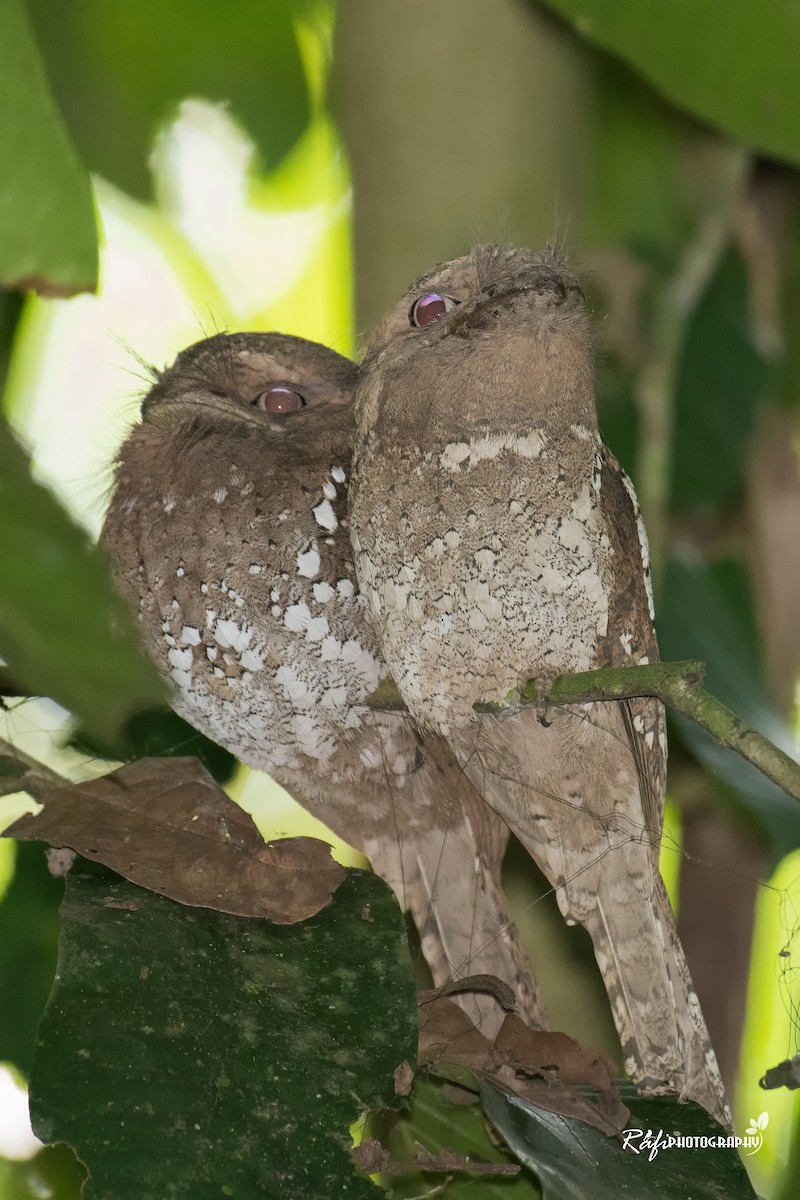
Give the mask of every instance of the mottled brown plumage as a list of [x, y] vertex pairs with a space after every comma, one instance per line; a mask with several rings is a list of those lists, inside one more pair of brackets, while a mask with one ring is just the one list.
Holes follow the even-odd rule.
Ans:
[[[351, 844], [363, 850], [413, 916], [436, 984], [471, 973], [495, 974], [515, 988], [523, 1011], [533, 1022], [545, 1019], [500, 888], [500, 864], [508, 832], [477, 796], [447, 748], [435, 735], [420, 736], [408, 714], [373, 713], [362, 702], [388, 674], [356, 583], [345, 510], [352, 437], [350, 398], [355, 369], [349, 361], [317, 344], [273, 334], [220, 335], [189, 348], [161, 376], [143, 403], [143, 419], [122, 447], [103, 537], [118, 579], [138, 608], [146, 648], [173, 685], [175, 710], [246, 763], [271, 773], [298, 801]], [[494, 1028], [498, 1015], [494, 1000], [468, 1001]]]
[[351, 523], [358, 575], [394, 679], [420, 725], [446, 737], [473, 783], [522, 841], [554, 887], [564, 917], [588, 928], [609, 994], [628, 1073], [648, 1091], [673, 1090], [698, 1101], [721, 1120], [726, 1114], [722, 1085], [658, 870], [666, 764], [663, 709], [653, 700], [553, 708], [545, 720], [529, 709], [500, 720], [475, 714], [473, 703], [502, 698], [523, 680], [596, 667], [642, 663], [657, 659], [646, 539], [631, 484], [599, 438], [593, 388], [589, 323], [581, 290], [555, 254], [486, 246], [419, 279], [378, 328], [368, 345], [356, 393], [357, 441], [351, 488]]

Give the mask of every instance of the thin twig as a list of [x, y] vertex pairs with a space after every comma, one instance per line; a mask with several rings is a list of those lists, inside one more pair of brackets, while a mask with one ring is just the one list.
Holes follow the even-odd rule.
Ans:
[[[751, 727], [703, 688], [704, 663], [695, 661], [602, 669], [558, 677], [544, 700], [551, 705], [575, 704], [652, 696], [689, 718], [712, 735], [718, 743], [734, 751], [752, 764], [796, 800], [800, 801], [800, 764]], [[526, 707], [541, 706], [541, 697], [537, 697], [537, 682], [533, 680], [500, 702], [475, 705], [477, 711], [493, 713], [500, 717]], [[367, 701], [371, 707], [398, 710], [405, 707], [396, 687], [386, 680]]]
[[[560, 705], [610, 701], [649, 696], [657, 698], [674, 710], [686, 716], [712, 735], [718, 743], [736, 752], [795, 799], [800, 801], [800, 764], [751, 727], [702, 687], [704, 664], [698, 660], [604, 669], [559, 676], [544, 699], [547, 704]], [[55, 787], [69, 786], [70, 782], [0, 738], [0, 761], [6, 760], [6, 770], [0, 776], [0, 795], [13, 791], [27, 791], [37, 799]], [[542, 707], [542, 697], [537, 694], [537, 681], [531, 680], [524, 687], [509, 694], [503, 701], [477, 704], [476, 710], [502, 717], [526, 707]], [[387, 679], [366, 701], [367, 705], [378, 710], [403, 711], [405, 705], [395, 684]], [[20, 766], [17, 774], [8, 769], [15, 762]]]

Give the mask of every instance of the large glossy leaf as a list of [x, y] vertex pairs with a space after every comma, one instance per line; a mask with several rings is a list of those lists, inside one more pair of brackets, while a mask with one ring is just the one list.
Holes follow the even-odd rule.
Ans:
[[31, 1082], [33, 1128], [47, 1142], [62, 1140], [73, 1146], [90, 1173], [82, 1200], [128, 1196], [143, 1200], [218, 1200], [221, 1195], [247, 1200], [279, 1195], [301, 1200], [376, 1196], [374, 1185], [356, 1173], [349, 1155], [349, 1127], [363, 1107], [380, 1107], [394, 1102], [393, 1072], [403, 1059], [413, 1059], [416, 1043], [416, 1004], [408, 964], [404, 923], [391, 891], [371, 873], [353, 872], [327, 909], [301, 926], [283, 928], [175, 904], [106, 873], [85, 868], [67, 879], [57, 980], [41, 1025]]
[[97, 247], [94, 216], [89, 179], [74, 150], [50, 92], [27, 18], [23, 0], [4, 0], [0, 7], [0, 111], [3, 133], [0, 142], [0, 281], [4, 286], [33, 288], [45, 294], [64, 295], [95, 288], [97, 272]]
[[44, 849], [41, 845], [20, 843], [16, 847], [13, 878], [0, 903], [0, 1061], [11, 1061], [25, 1076], [29, 1072], [33, 1058], [36, 1029], [50, 990], [55, 969], [58, 932], [58, 909], [63, 891], [63, 883], [53, 878], [48, 870]]
[[293, 22], [307, 6], [291, 0], [239, 0], [233, 7], [214, 0], [195, 0], [191, 5], [165, 4], [160, 0], [76, 0], [54, 5], [51, 0], [29, 0], [31, 15], [54, 88], [80, 152], [90, 169], [131, 193], [144, 197], [151, 191], [147, 165], [153, 134], [184, 97], [200, 97], [228, 105], [254, 138], [267, 168], [274, 167], [298, 139], [309, 119], [309, 97]]
[[[458, 1103], [448, 1097], [448, 1084], [441, 1080], [418, 1077], [414, 1084], [408, 1113], [395, 1123], [387, 1139], [396, 1160], [412, 1160], [417, 1156], [416, 1143], [434, 1154], [449, 1150], [481, 1161], [501, 1163], [515, 1161], [512, 1155], [495, 1145], [487, 1132], [487, 1124], [476, 1095], [470, 1105], [468, 1092], [461, 1092]], [[478, 1194], [486, 1200], [542, 1200], [539, 1188], [527, 1170], [523, 1170], [515, 1177], [478, 1177], [468, 1174], [440, 1175], [414, 1173], [393, 1178], [389, 1195], [394, 1200], [408, 1200], [427, 1193], [437, 1185], [443, 1187], [442, 1200], [473, 1200]]]
[[[711, 564], [686, 558], [670, 562], [658, 610], [658, 628], [661, 653], [664, 659], [702, 659], [707, 665], [706, 686], [711, 693], [789, 753], [793, 753], [793, 737], [768, 697], [761, 672], [751, 599], [743, 567], [732, 559]], [[713, 738], [684, 718], [675, 718], [673, 725], [687, 748], [732, 789], [739, 804], [768, 841], [774, 865], [788, 852], [800, 846], [800, 805], [738, 755], [720, 746]]]
[[800, 51], [800, 10], [794, 0], [772, 0], [767, 6], [744, 0], [671, 0], [667, 9], [661, 0], [544, 0], [549, 7], [567, 19], [582, 37], [628, 61], [670, 101], [769, 155], [800, 163], [800, 126], [796, 120], [800, 102], [800, 73], [796, 70]]
[[161, 702], [165, 691], [153, 668], [141, 653], [125, 606], [114, 592], [103, 557], [47, 490], [30, 477], [28, 456], [0, 419], [0, 651], [21, 683], [35, 694], [48, 695], [78, 715], [93, 733], [111, 739], [131, 712]]
[[[620, 1196], [640, 1200], [752, 1200], [756, 1197], [735, 1147], [666, 1147], [663, 1140], [676, 1132], [685, 1137], [725, 1139], [725, 1131], [696, 1104], [680, 1104], [675, 1097], [637, 1098], [631, 1087], [622, 1096], [631, 1109], [630, 1131], [637, 1131], [642, 1136], [629, 1136], [627, 1153], [619, 1142], [582, 1123], [534, 1107], [521, 1098], [503, 1093], [483, 1082], [481, 1092], [487, 1115], [517, 1156], [539, 1176], [545, 1200], [619, 1200]], [[661, 1130], [663, 1136], [652, 1157], [643, 1137], [652, 1132], [651, 1146]]]

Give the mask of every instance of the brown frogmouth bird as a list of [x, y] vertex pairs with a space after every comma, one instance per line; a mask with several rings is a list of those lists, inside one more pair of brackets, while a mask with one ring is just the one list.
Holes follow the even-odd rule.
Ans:
[[[308, 810], [366, 855], [413, 917], [436, 985], [469, 974], [495, 974], [515, 989], [522, 1014], [536, 1025], [545, 1020], [515, 927], [508, 918], [499, 872], [508, 831], [478, 796], [441, 738], [420, 735], [408, 713], [376, 713], [363, 702], [388, 674], [355, 579], [347, 517], [347, 488], [353, 437], [351, 394], [356, 369], [350, 361], [315, 343], [275, 334], [216, 335], [181, 352], [173, 366], [161, 373], [142, 405], [142, 420], [121, 448], [103, 537], [118, 582], [137, 607], [146, 649], [173, 685], [175, 710], [247, 764], [270, 773]], [[496, 1027], [499, 1010], [494, 999], [471, 997], [463, 1005]]]
[[419, 726], [446, 738], [477, 789], [520, 839], [553, 886], [564, 918], [586, 926], [607, 988], [628, 1074], [648, 1092], [673, 1091], [695, 1100], [720, 1120], [728, 1120], [722, 1084], [658, 868], [664, 797], [666, 752], [664, 709], [652, 699], [519, 710], [504, 719], [474, 711], [475, 702], [501, 700], [523, 681], [599, 667], [639, 664], [657, 660], [646, 538], [631, 484], [599, 437], [594, 397], [589, 324], [582, 292], [556, 255], [503, 247], [479, 247], [471, 255], [439, 267], [415, 283], [375, 331], [368, 344], [356, 389], [356, 445], [351, 486], [351, 530], [359, 578], [392, 675]]

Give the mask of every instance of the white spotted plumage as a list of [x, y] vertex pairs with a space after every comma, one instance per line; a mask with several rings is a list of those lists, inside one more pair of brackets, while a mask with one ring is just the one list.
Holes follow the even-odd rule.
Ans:
[[[175, 686], [174, 705], [186, 718], [250, 765], [269, 771], [305, 806], [348, 841], [362, 847], [414, 916], [436, 983], [473, 971], [497, 974], [516, 987], [521, 1008], [534, 1022], [544, 1017], [500, 889], [500, 862], [506, 834], [498, 821], [483, 809], [447, 748], [436, 739], [422, 739], [406, 714], [374, 712], [363, 703], [388, 673], [356, 584], [348, 533], [346, 487], [352, 425], [342, 403], [327, 403], [333, 385], [349, 387], [353, 366], [324, 348], [274, 335], [220, 335], [187, 350], [160, 381], [122, 452], [104, 537], [121, 582], [136, 596], [150, 653]], [[253, 414], [245, 397], [263, 392], [263, 377], [291, 378], [284, 361], [276, 370], [269, 355], [288, 356], [295, 368], [303, 368], [301, 394], [311, 398], [307, 410], [281, 420]], [[470, 997], [470, 1009], [497, 1023], [500, 1015], [494, 1002]], [[148, 420], [160, 396], [170, 398], [170, 419]], [[142, 499], [131, 511], [124, 512], [132, 491]], [[477, 852], [482, 867], [477, 877], [472, 866]], [[469, 803], [473, 804], [472, 826], [464, 817]], [[203, 396], [205, 377], [213, 391]]]
[[[696, 1099], [721, 1121], [730, 1117], [658, 869], [665, 775], [664, 710], [652, 699], [550, 708], [545, 721], [528, 708], [500, 720], [475, 713], [475, 703], [501, 700], [523, 681], [657, 657], [647, 541], [632, 486], [598, 437], [588, 319], [581, 289], [556, 256], [503, 247], [478, 247], [472, 255], [436, 269], [411, 287], [369, 340], [356, 394], [357, 438], [351, 486], [351, 532], [359, 579], [396, 684], [417, 721], [445, 736], [475, 787], [522, 841], [551, 883], [566, 921], [582, 921], [592, 938], [631, 1076], [648, 1091], [675, 1090]], [[415, 328], [409, 318], [416, 298], [435, 291], [459, 302], [431, 328]], [[450, 547], [444, 543], [449, 529], [459, 535]]]

